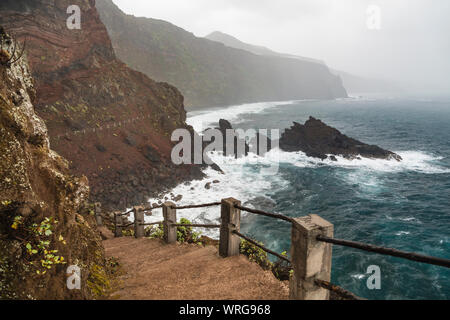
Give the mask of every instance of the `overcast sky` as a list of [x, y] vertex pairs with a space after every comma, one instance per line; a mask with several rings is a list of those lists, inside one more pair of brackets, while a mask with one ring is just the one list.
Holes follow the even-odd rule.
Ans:
[[[217, 30], [230, 34], [245, 42], [265, 46], [279, 52], [295, 54], [323, 60], [331, 67], [360, 75], [382, 78], [400, 82], [411, 89], [423, 88], [425, 90], [450, 91], [450, 0], [444, 0], [149, 0], [113, 0], [124, 11], [130, 14], [166, 20], [201, 37]], [[367, 11], [371, 4], [380, 7], [381, 20], [380, 29], [370, 30], [367, 25], [369, 17]]]

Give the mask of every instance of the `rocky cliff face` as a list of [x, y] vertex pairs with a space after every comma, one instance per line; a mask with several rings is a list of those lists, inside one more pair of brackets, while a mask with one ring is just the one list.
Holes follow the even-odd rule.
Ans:
[[[157, 83], [141, 73], [130, 69], [116, 58], [106, 30], [99, 17], [93, 0], [8, 0], [0, 2], [0, 24], [20, 39], [27, 39], [27, 53], [32, 74], [36, 82], [36, 110], [48, 126], [52, 148], [69, 160], [71, 169], [78, 174], [86, 174], [90, 180], [93, 199], [103, 202], [104, 207], [115, 208], [143, 202], [149, 196], [186, 179], [203, 175], [197, 166], [174, 166], [170, 159], [171, 148], [170, 135], [174, 129], [186, 127], [183, 97], [177, 89], [165, 83]], [[81, 10], [81, 30], [72, 30], [67, 27], [67, 8], [71, 5], [78, 5]], [[136, 48], [129, 47], [130, 52]]]
[[[35, 90], [28, 66], [24, 57], [9, 67], [4, 65], [0, 58], [0, 299], [46, 299], [93, 298], [92, 286], [102, 285], [97, 282], [99, 273], [104, 273], [105, 260], [100, 236], [96, 230], [93, 217], [89, 215], [86, 203], [89, 193], [88, 181], [86, 177], [78, 178], [69, 174], [67, 161], [49, 148], [49, 139], [44, 121], [36, 115], [32, 102], [35, 97]], [[69, 291], [66, 286], [66, 266], [76, 264], [82, 268], [82, 290]], [[0, 43], [11, 41], [8, 35], [4, 34], [0, 27]], [[2, 53], [10, 53], [9, 46], [4, 45]]]
[[173, 84], [178, 87], [186, 98], [186, 103], [189, 109], [251, 102], [289, 100], [310, 98], [329, 99], [348, 96], [339, 77], [332, 75], [326, 66], [321, 64], [276, 56], [268, 56], [256, 55], [246, 51], [224, 46], [220, 43], [197, 37], [190, 33], [169, 23], [154, 19], [138, 18], [124, 14], [111, 0], [96, 0], [101, 18], [108, 30], [117, 56], [134, 69], [139, 70], [153, 78]]

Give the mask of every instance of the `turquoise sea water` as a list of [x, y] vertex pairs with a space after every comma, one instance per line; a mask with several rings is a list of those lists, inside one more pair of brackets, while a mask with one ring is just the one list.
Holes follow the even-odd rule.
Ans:
[[[220, 164], [226, 176], [207, 170], [208, 177], [204, 180], [181, 185], [173, 190], [173, 194], [183, 194], [181, 204], [204, 203], [234, 196], [245, 204], [299, 218], [313, 212], [334, 223], [336, 238], [358, 241], [450, 259], [450, 98], [373, 98], [361, 97], [332, 101], [305, 101], [252, 104], [188, 113], [188, 122], [198, 130], [215, 126], [220, 118], [229, 119], [235, 128], [276, 128], [283, 129], [291, 126], [293, 121], [303, 123], [312, 115], [353, 138], [397, 152], [404, 158], [403, 162], [364, 159], [350, 161], [340, 158], [338, 162], [322, 161], [307, 157], [301, 153], [288, 153], [275, 150], [279, 164], [278, 175], [260, 174], [259, 164], [242, 164], [231, 160]], [[450, 270], [443, 268], [333, 245], [332, 282], [367, 299], [450, 299]], [[263, 242], [269, 248], [278, 252], [289, 251], [290, 241], [290, 226], [285, 222], [258, 216], [243, 214], [241, 231]], [[179, 214], [196, 223], [219, 223], [219, 208], [182, 210]], [[366, 270], [372, 264], [381, 268], [381, 290], [368, 290]], [[220, 180], [209, 189], [204, 188], [205, 182]], [[201, 230], [207, 235], [217, 237], [216, 230]], [[217, 155], [212, 158], [219, 162], [223, 156]], [[273, 161], [273, 153], [264, 160]], [[161, 218], [156, 213], [152, 220]], [[263, 197], [269, 201], [254, 200]]]
[[[392, 167], [374, 163], [349, 165], [331, 165], [297, 166], [288, 162], [281, 164], [279, 174], [290, 184], [281, 190], [274, 190], [270, 197], [276, 204], [274, 210], [293, 217], [309, 213], [316, 213], [335, 224], [335, 238], [365, 242], [434, 256], [450, 258], [450, 102], [446, 99], [357, 99], [328, 102], [322, 101], [300, 102], [268, 110], [255, 114], [241, 115], [240, 128], [286, 128], [295, 120], [302, 123], [311, 115], [357, 139], [408, 155], [409, 165]], [[332, 282], [369, 299], [450, 299], [450, 270], [442, 268], [379, 255], [334, 245]], [[289, 235], [283, 223], [274, 223], [273, 219], [258, 218], [246, 226], [246, 231], [278, 251], [288, 250], [289, 246]], [[382, 290], [369, 290], [366, 285], [367, 277], [366, 273], [368, 265], [377, 265], [381, 267]]]

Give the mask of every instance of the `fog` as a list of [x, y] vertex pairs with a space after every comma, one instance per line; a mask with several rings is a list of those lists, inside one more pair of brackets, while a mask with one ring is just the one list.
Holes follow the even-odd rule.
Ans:
[[[113, 0], [124, 11], [130, 14], [166, 20], [201, 37], [217, 30], [232, 35], [245, 42], [265, 46], [276, 51], [324, 60], [330, 67], [362, 76], [387, 80], [397, 84], [405, 91], [450, 93], [450, 1], [446, 0], [266, 0], [155, 0], [148, 1], [137, 0]], [[376, 19], [376, 11], [372, 11], [368, 15], [368, 9], [372, 4], [379, 8], [380, 20]]]

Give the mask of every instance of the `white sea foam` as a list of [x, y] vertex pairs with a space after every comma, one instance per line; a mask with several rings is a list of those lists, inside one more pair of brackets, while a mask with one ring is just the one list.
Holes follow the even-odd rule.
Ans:
[[322, 160], [314, 158], [308, 157], [302, 152], [285, 152], [278, 150], [280, 161], [288, 163], [300, 167], [316, 167], [325, 165], [353, 169], [362, 169], [374, 171], [385, 172], [413, 171], [428, 174], [435, 174], [450, 173], [450, 169], [438, 165], [434, 162], [441, 160], [443, 157], [438, 157], [419, 151], [401, 151], [395, 152], [398, 154], [404, 159], [400, 162], [393, 160], [374, 159], [361, 157], [360, 160], [356, 159], [350, 160], [340, 156], [336, 156], [337, 161], [332, 161], [328, 159]]
[[[263, 196], [270, 199], [271, 194], [288, 186], [288, 182], [278, 175], [266, 174], [262, 171], [255, 172], [255, 167], [247, 163], [243, 160], [237, 160], [230, 157], [224, 157], [217, 153], [211, 153], [210, 158], [218, 164], [224, 172], [224, 175], [210, 168], [205, 170], [206, 178], [179, 185], [163, 197], [169, 197], [170, 193], [183, 196], [182, 200], [176, 203], [179, 205], [186, 205], [215, 202], [224, 198], [233, 197], [243, 202], [248, 201], [256, 197]], [[195, 223], [219, 223], [220, 213], [220, 207], [216, 207], [181, 210], [177, 212], [178, 219], [182, 218], [186, 218]], [[154, 222], [162, 220], [162, 210], [158, 209], [153, 212], [153, 216], [145, 218], [147, 222]], [[201, 229], [202, 234], [217, 238], [218, 236], [218, 230], [210, 229]], [[161, 199], [149, 199], [149, 203], [154, 203]], [[210, 189], [205, 188], [206, 183], [211, 183]], [[218, 183], [212, 183], [215, 180], [221, 181]], [[249, 157], [256, 157], [254, 154]]]
[[234, 125], [243, 121], [243, 117], [239, 116], [243, 114], [249, 114], [260, 113], [265, 110], [279, 107], [283, 105], [288, 105], [296, 103], [301, 100], [294, 100], [292, 101], [266, 102], [246, 104], [227, 107], [227, 108], [216, 109], [191, 112], [188, 115], [187, 124], [192, 126], [198, 133], [200, 133], [211, 126], [211, 124], [216, 123], [221, 119], [225, 119], [229, 121]]
[[[363, 192], [376, 190], [380, 188], [377, 173], [382, 173], [410, 171], [428, 174], [435, 174], [450, 173], [450, 169], [441, 166], [437, 163], [441, 158], [419, 151], [402, 151], [396, 152], [403, 157], [402, 161], [361, 158], [361, 160], [350, 160], [337, 156], [337, 161], [324, 160], [308, 157], [302, 152], [285, 152], [278, 149], [268, 152], [263, 158], [252, 154], [245, 158], [238, 160], [224, 157], [219, 153], [210, 154], [211, 159], [221, 167], [225, 174], [221, 174], [209, 168], [205, 170], [206, 178], [200, 181], [195, 181], [179, 185], [161, 198], [169, 197], [170, 193], [184, 196], [176, 205], [187, 205], [219, 201], [221, 198], [234, 197], [244, 202], [262, 196], [269, 198], [276, 192], [289, 187], [289, 182], [285, 180], [279, 175], [261, 173], [254, 164], [249, 164], [248, 159], [257, 159], [260, 165], [268, 165], [289, 164], [301, 168], [317, 168], [325, 166], [349, 169], [350, 171], [342, 175], [346, 179], [361, 186]], [[299, 101], [287, 101], [283, 102], [268, 102], [247, 104], [220, 109], [194, 112], [189, 113], [187, 123], [193, 126], [196, 131], [200, 132], [217, 122], [221, 118], [229, 120], [233, 125], [243, 121], [242, 114], [260, 113], [265, 110], [295, 103]], [[194, 223], [219, 223], [220, 207], [198, 209], [179, 210], [178, 214], [179, 218], [185, 217]], [[146, 221], [153, 222], [162, 220], [162, 210], [155, 210], [152, 217], [146, 217]], [[203, 229], [201, 233], [214, 237], [218, 237], [218, 231], [214, 229]], [[205, 189], [205, 184], [219, 179], [220, 183], [211, 183], [211, 189]], [[368, 99], [365, 97], [352, 97], [347, 100]], [[150, 203], [158, 203], [159, 199], [149, 199]]]
[[352, 274], [351, 277], [356, 279], [361, 280], [365, 278], [366, 278], [367, 275], [365, 274]]
[[[302, 152], [289, 153], [276, 149], [267, 153], [265, 157], [259, 157], [253, 154], [237, 160], [231, 157], [224, 157], [219, 153], [210, 153], [210, 158], [222, 168], [224, 175], [209, 168], [205, 170], [206, 178], [179, 185], [170, 192], [163, 196], [170, 198], [170, 193], [184, 196], [176, 205], [185, 205], [214, 202], [223, 198], [234, 197], [244, 202], [260, 196], [270, 198], [273, 193], [289, 187], [289, 182], [283, 179], [280, 175], [261, 172], [255, 164], [249, 163], [249, 159], [258, 160], [259, 165], [268, 166], [280, 163], [290, 164], [302, 168], [317, 168], [321, 166], [330, 166], [354, 169], [345, 175], [346, 179], [351, 179], [366, 191], [378, 188], [378, 181], [375, 177], [367, 175], [367, 171], [376, 172], [387, 172], [414, 171], [429, 174], [449, 173], [450, 170], [439, 166], [432, 162], [441, 159], [424, 153], [415, 151], [397, 152], [405, 159], [400, 162], [393, 160], [381, 160], [362, 158], [362, 160], [349, 160], [339, 157], [337, 162], [329, 160], [322, 161], [314, 158], [308, 157]], [[182, 210], [178, 212], [178, 218], [186, 218], [195, 223], [219, 223], [220, 211], [219, 207]], [[148, 223], [162, 220], [162, 209], [154, 210], [153, 216], [145, 218]], [[203, 234], [218, 238], [218, 231], [213, 229], [201, 229]], [[215, 181], [216, 179], [221, 183], [211, 183], [211, 189], [205, 189], [206, 183]], [[148, 200], [151, 204], [162, 200], [157, 198]]]
[[398, 232], [394, 235], [399, 236], [409, 235], [411, 233], [406, 231], [401, 231], [399, 232]]

